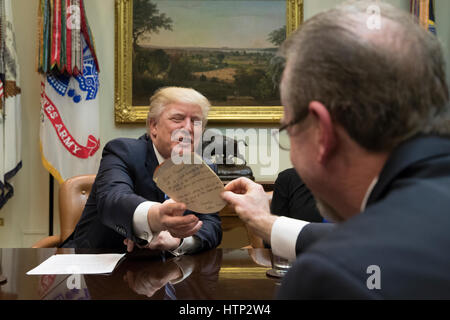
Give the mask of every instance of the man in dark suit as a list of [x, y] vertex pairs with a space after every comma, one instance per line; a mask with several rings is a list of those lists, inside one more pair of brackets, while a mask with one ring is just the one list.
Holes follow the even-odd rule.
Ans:
[[295, 170], [294, 168], [289, 168], [279, 173], [277, 178], [274, 183], [272, 200], [270, 206], [271, 213], [275, 215], [281, 215], [296, 219], [299, 219], [311, 222], [324, 222], [317, 208], [314, 197]]
[[142, 247], [171, 251], [176, 255], [214, 248], [220, 243], [222, 235], [220, 219], [217, 213], [205, 214], [197, 214], [187, 211], [184, 204], [168, 200], [164, 193], [158, 188], [153, 180], [153, 173], [158, 165], [173, 154], [195, 151], [201, 139], [202, 133], [205, 126], [210, 105], [207, 99], [195, 90], [185, 88], [169, 87], [158, 90], [150, 100], [150, 107], [147, 121], [148, 133], [137, 139], [120, 138], [110, 141], [104, 148], [100, 167], [81, 218], [76, 227], [74, 232], [62, 247], [91, 248], [107, 248], [124, 249], [126, 244], [129, 252], [136, 244]]
[[256, 233], [271, 243], [273, 251], [279, 255], [296, 260], [283, 281], [278, 297], [282, 299], [340, 299], [345, 298], [370, 299], [450, 298], [450, 257], [447, 253], [450, 243], [450, 176], [449, 95], [441, 46], [435, 36], [423, 29], [410, 15], [382, 2], [354, 1], [315, 16], [305, 23], [285, 44], [284, 53], [287, 61], [281, 86], [281, 94], [285, 112], [282, 127], [289, 134], [291, 162], [315, 197], [322, 215], [336, 224], [315, 224], [271, 215], [261, 187], [246, 179], [235, 180], [228, 185], [223, 197], [233, 205], [240, 216]]

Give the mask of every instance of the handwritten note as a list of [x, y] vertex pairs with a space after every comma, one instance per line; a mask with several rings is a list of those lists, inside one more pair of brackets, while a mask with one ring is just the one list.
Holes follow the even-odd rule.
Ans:
[[224, 189], [222, 181], [208, 165], [196, 154], [192, 154], [190, 159], [196, 161], [187, 161], [187, 163], [176, 164], [170, 159], [163, 162], [156, 170], [153, 178], [159, 188], [175, 201], [185, 203], [188, 209], [198, 213], [212, 213], [220, 211], [227, 203], [219, 196]]

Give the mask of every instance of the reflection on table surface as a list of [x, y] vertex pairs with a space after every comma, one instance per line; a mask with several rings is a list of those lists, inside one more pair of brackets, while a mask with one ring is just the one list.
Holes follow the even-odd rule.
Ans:
[[118, 265], [112, 274], [106, 275], [52, 275], [30, 276], [25, 274], [54, 254], [81, 253], [111, 253], [103, 250], [81, 250], [67, 249], [22, 249], [2, 249], [1, 271], [7, 279], [6, 283], [0, 286], [0, 299], [33, 299], [56, 300], [105, 299], [125, 299], [192, 300], [199, 299], [242, 300], [249, 299], [260, 300], [273, 299], [279, 286], [279, 280], [266, 277], [266, 272], [270, 267], [270, 251], [266, 249], [216, 249], [197, 254], [178, 257], [167, 256], [160, 252], [141, 251], [137, 254], [129, 255]]

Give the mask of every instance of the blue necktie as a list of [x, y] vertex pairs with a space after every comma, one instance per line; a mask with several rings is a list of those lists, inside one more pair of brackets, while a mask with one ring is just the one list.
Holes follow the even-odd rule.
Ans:
[[164, 300], [177, 300], [176, 293], [176, 291], [174, 287], [171, 283], [167, 283], [165, 286], [165, 294]]
[[[164, 288], [165, 292], [164, 300], [177, 300], [176, 293], [176, 291], [173, 285], [170, 282], [166, 284]], [[164, 256], [162, 256], [162, 260], [163, 262], [167, 262], [166, 257]]]

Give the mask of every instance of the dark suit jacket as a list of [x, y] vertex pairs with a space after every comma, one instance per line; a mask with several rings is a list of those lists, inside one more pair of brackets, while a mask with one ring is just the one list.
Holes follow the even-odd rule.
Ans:
[[298, 175], [294, 168], [290, 168], [280, 172], [274, 184], [273, 196], [271, 203], [271, 212], [276, 215], [281, 215], [311, 222], [322, 222], [323, 220], [316, 206], [315, 200], [312, 194]]
[[[164, 193], [158, 188], [153, 180], [153, 173], [158, 164], [152, 143], [146, 134], [137, 139], [121, 138], [110, 141], [104, 148], [100, 167], [81, 218], [76, 227], [74, 232], [62, 246], [80, 248], [103, 248], [126, 249], [122, 241], [126, 238], [130, 239], [143, 246], [147, 241], [135, 237], [133, 232], [132, 217], [137, 206], [144, 201], [151, 201], [164, 202]], [[213, 248], [220, 244], [222, 236], [221, 224], [218, 214], [197, 214], [203, 225], [196, 235], [201, 241], [201, 250]], [[193, 212], [187, 210], [184, 214], [192, 214]]]
[[[322, 224], [322, 230], [317, 230], [318, 224], [312, 224], [302, 230], [297, 241], [297, 252], [302, 251], [284, 280], [278, 296], [282, 299], [340, 299], [344, 298], [371, 299], [417, 299], [450, 298], [450, 140], [432, 136], [422, 136], [410, 140], [400, 145], [391, 155], [380, 174], [379, 179], [369, 198], [366, 210], [351, 219], [332, 228], [326, 224]], [[376, 283], [378, 273], [380, 289], [368, 289], [367, 283]], [[370, 269], [373, 264], [379, 267], [379, 273]]]

